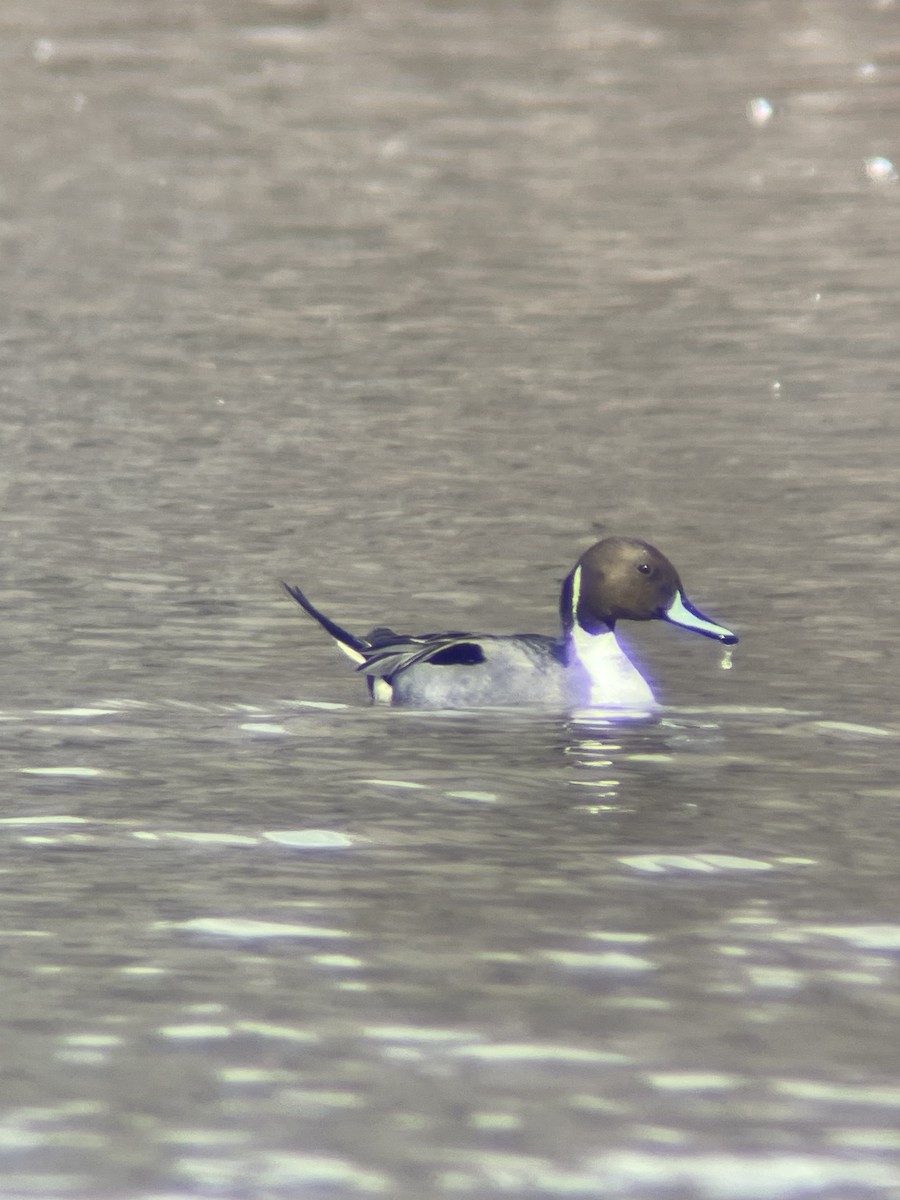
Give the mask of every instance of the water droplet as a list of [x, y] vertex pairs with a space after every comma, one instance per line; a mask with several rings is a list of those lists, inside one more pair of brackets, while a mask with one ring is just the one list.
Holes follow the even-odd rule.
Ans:
[[34, 60], [40, 64], [46, 64], [53, 58], [56, 52], [56, 48], [51, 40], [46, 38], [39, 38], [32, 44], [32, 53]]
[[733, 666], [733, 648], [729, 646], [727, 647], [723, 647], [720, 662], [720, 668], [723, 670], [731, 670]]
[[895, 183], [899, 177], [891, 160], [882, 156], [873, 156], [865, 159], [865, 168], [868, 178], [872, 181], [878, 183]]
[[772, 117], [774, 113], [773, 107], [769, 101], [763, 97], [755, 97], [748, 101], [746, 107], [747, 118], [751, 123], [760, 127], [768, 123]]

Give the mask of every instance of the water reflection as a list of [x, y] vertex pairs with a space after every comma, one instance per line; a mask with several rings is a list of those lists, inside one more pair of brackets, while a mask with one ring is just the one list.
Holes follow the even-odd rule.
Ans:
[[634, 714], [623, 720], [621, 713], [581, 710], [567, 723], [568, 741], [565, 752], [574, 773], [569, 779], [570, 785], [588, 790], [592, 797], [584, 806], [586, 811], [608, 811], [628, 803], [629, 798], [622, 793], [624, 787], [636, 767], [646, 771], [662, 771], [675, 764], [683, 770], [685, 754], [697, 755], [697, 762], [705, 761], [721, 747], [724, 737], [720, 722], [714, 713], [708, 713], [707, 718], [679, 719], [652, 713]]
[[[8, 714], [30, 738], [23, 766], [89, 767], [101, 774], [24, 774], [31, 812], [0, 819], [0, 851], [35, 894], [4, 935], [9, 986], [39, 971], [55, 1067], [78, 1080], [88, 1106], [125, 1074], [151, 1078], [162, 1114], [149, 1144], [181, 1186], [239, 1188], [251, 1167], [288, 1190], [335, 1187], [345, 1195], [394, 1191], [396, 1164], [369, 1147], [412, 1127], [423, 1167], [470, 1189], [501, 1192], [520, 1177], [594, 1196], [610, 1177], [663, 1196], [673, 1172], [688, 1186], [719, 1188], [742, 1158], [732, 1150], [715, 1162], [692, 1146], [724, 1137], [739, 1112], [744, 1146], [766, 1151], [774, 1124], [792, 1131], [766, 1167], [773, 1188], [813, 1176], [846, 1184], [890, 1176], [887, 1166], [806, 1153], [809, 1130], [825, 1120], [832, 1146], [877, 1154], [895, 1135], [896, 1089], [873, 1068], [865, 1086], [820, 1074], [822, 1008], [808, 1003], [811, 988], [826, 992], [831, 1052], [857, 1056], [871, 1040], [854, 1015], [863, 1006], [869, 1028], [892, 1029], [898, 931], [894, 919], [848, 918], [832, 895], [846, 875], [829, 864], [834, 842], [790, 805], [813, 746], [820, 810], [823, 762], [850, 779], [861, 752], [891, 753], [893, 731], [779, 709], [678, 709], [627, 722], [600, 714], [435, 714], [299, 703], [187, 706], [103, 702], [66, 710]], [[59, 1129], [72, 1133], [72, 1167], [96, 1173], [114, 1122], [106, 1100], [101, 1110], [18, 1107], [3, 1128], [35, 1179]], [[547, 1108], [585, 1148], [577, 1166], [558, 1167]], [[157, 788], [135, 783], [163, 758], [178, 804], [160, 805]], [[170, 1100], [162, 1079], [181, 1069], [188, 1101]], [[863, 801], [854, 813], [851, 845], [860, 846]], [[818, 902], [796, 917], [795, 898], [815, 893]], [[29, 1052], [46, 1035], [18, 1027]], [[773, 1012], [786, 1041], [769, 1036]], [[887, 791], [869, 803], [894, 806]]]

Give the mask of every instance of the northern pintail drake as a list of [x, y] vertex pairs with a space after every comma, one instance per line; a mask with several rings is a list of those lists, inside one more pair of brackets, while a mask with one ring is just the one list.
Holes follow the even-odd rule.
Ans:
[[582, 555], [563, 583], [560, 600], [561, 634], [556, 638], [538, 634], [488, 635], [457, 631], [409, 636], [378, 626], [364, 638], [351, 634], [315, 608], [299, 588], [284, 583], [285, 590], [326, 631], [366, 678], [374, 702], [414, 707], [452, 709], [518, 705], [538, 705], [571, 708], [597, 707], [647, 710], [656, 706], [652, 690], [616, 640], [617, 621], [660, 619], [731, 646], [739, 640], [734, 633], [704, 616], [686, 598], [676, 569], [659, 550], [639, 539], [614, 536], [598, 541]]

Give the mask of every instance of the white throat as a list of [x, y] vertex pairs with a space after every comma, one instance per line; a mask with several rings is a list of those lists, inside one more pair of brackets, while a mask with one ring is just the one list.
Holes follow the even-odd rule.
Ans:
[[593, 635], [579, 623], [577, 615], [581, 584], [581, 568], [579, 564], [574, 573], [572, 583], [572, 614], [571, 645], [575, 657], [588, 678], [590, 694], [588, 704], [598, 707], [654, 707], [655, 700], [650, 686], [624, 652], [611, 629]]

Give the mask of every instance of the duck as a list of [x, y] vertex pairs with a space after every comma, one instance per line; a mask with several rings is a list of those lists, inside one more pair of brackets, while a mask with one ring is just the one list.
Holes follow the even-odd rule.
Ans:
[[428, 709], [466, 709], [530, 705], [568, 709], [594, 708], [648, 711], [658, 707], [652, 688], [622, 647], [616, 636], [617, 622], [661, 620], [731, 647], [739, 641], [735, 633], [705, 616], [688, 600], [676, 568], [656, 547], [638, 538], [609, 535], [584, 551], [562, 583], [559, 606], [561, 628], [558, 637], [539, 634], [483, 634], [458, 631], [405, 635], [380, 625], [363, 637], [352, 634], [316, 608], [299, 587], [283, 582], [284, 590], [334, 641], [366, 679], [373, 703]]

